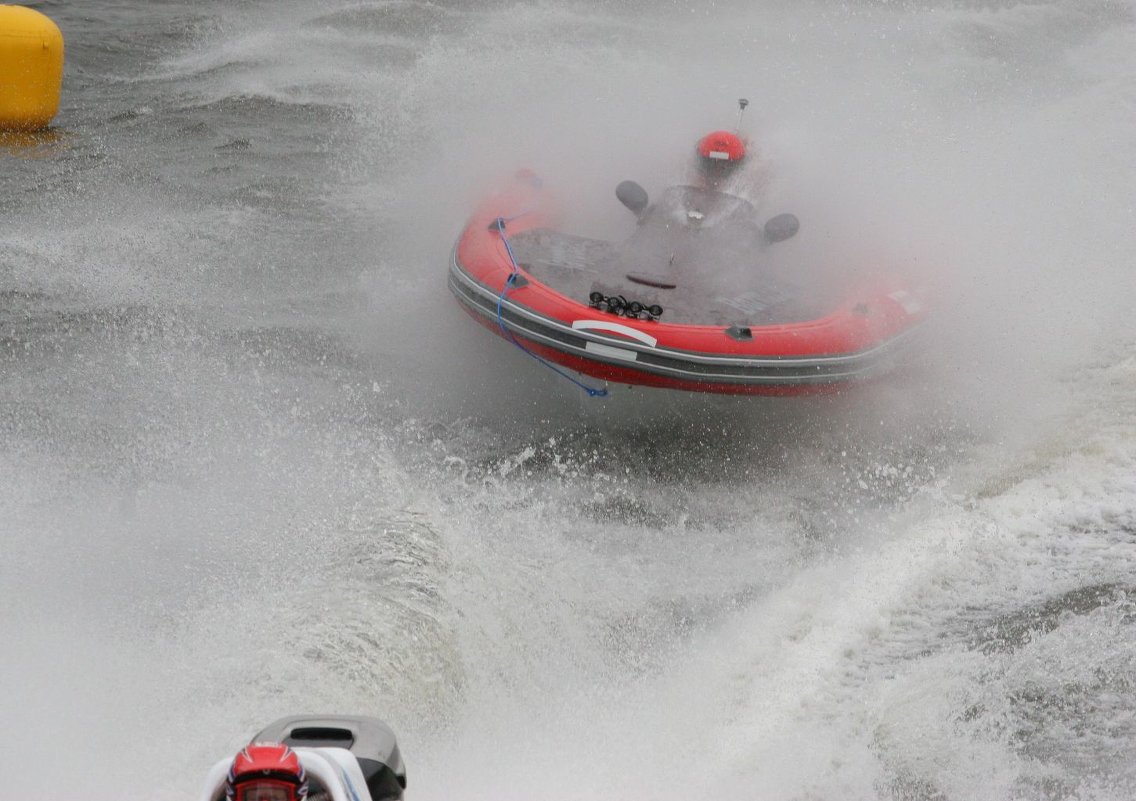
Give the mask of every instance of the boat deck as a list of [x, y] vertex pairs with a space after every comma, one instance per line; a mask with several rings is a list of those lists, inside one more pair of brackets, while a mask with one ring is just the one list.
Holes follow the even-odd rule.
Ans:
[[737, 196], [691, 186], [669, 187], [641, 216], [633, 234], [624, 242], [612, 243], [541, 228], [523, 231], [509, 238], [518, 263], [537, 280], [565, 296], [587, 303], [593, 293], [662, 308], [660, 320], [671, 323], [701, 325], [772, 325], [804, 322], [827, 315], [839, 301], [842, 288], [802, 272], [800, 264], [789, 265], [783, 256], [787, 245], [767, 242], [754, 205]]
[[696, 261], [681, 249], [644, 248], [633, 239], [621, 245], [545, 229], [531, 229], [509, 238], [519, 265], [537, 280], [565, 296], [587, 304], [593, 292], [664, 309], [660, 319], [670, 323], [708, 325], [772, 325], [814, 320], [831, 310], [830, 300], [818, 296], [762, 267], [759, 247], [755, 245], [751, 254], [706, 252]]

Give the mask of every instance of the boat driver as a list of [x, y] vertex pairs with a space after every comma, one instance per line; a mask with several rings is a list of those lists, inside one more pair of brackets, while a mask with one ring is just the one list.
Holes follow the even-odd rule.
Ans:
[[286, 745], [278, 743], [252, 743], [244, 748], [235, 756], [229, 771], [225, 788], [227, 801], [306, 801], [309, 787], [305, 771], [296, 753]]
[[747, 150], [745, 142], [736, 134], [725, 130], [717, 130], [707, 134], [698, 141], [696, 148], [696, 167], [699, 178], [705, 188], [717, 190], [721, 190], [725, 184], [738, 170], [746, 156]]

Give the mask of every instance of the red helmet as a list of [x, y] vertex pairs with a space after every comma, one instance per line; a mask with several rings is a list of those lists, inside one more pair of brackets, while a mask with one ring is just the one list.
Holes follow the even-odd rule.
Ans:
[[735, 134], [727, 131], [720, 130], [709, 133], [700, 139], [697, 146], [699, 155], [705, 159], [726, 161], [733, 162], [740, 161], [746, 156], [746, 147], [741, 138]]
[[746, 146], [742, 139], [737, 135], [728, 131], [720, 130], [705, 135], [698, 141], [697, 148], [699, 167], [706, 176], [712, 179], [719, 179], [731, 174], [746, 156]]
[[308, 792], [308, 784], [305, 771], [296, 753], [286, 745], [278, 743], [252, 743], [237, 754], [229, 770], [226, 794], [229, 801], [304, 801]]

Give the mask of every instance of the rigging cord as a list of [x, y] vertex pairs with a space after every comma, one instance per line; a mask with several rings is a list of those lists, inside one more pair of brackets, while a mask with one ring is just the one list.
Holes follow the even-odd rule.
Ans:
[[583, 390], [591, 397], [606, 397], [609, 393], [607, 388], [595, 388], [583, 383], [524, 346], [506, 326], [503, 317], [503, 304], [508, 293], [516, 284], [516, 280], [520, 277], [519, 268], [510, 242], [506, 234], [506, 223], [528, 212], [523, 212], [510, 218], [498, 217], [490, 226], [490, 230], [496, 230], [506, 248], [512, 271], [497, 298], [496, 310], [498, 324], [503, 335], [523, 352], [538, 362]]

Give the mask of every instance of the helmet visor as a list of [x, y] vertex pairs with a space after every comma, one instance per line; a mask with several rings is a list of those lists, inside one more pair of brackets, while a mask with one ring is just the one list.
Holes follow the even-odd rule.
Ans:
[[280, 780], [266, 779], [258, 779], [241, 783], [236, 789], [236, 801], [296, 801], [296, 786], [292, 783]]

